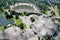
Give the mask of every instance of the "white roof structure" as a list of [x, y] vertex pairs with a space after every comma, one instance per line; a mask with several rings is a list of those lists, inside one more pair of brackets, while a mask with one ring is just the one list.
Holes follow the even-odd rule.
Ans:
[[15, 26], [11, 27], [10, 27], [5, 30], [8, 34], [15, 35], [16, 35], [21, 31], [20, 28], [19, 28]]
[[40, 13], [40, 11], [38, 7], [35, 7], [37, 6], [31, 3], [17, 3], [14, 5], [10, 6], [11, 10], [12, 10], [19, 13], [25, 12], [30, 13]]
[[29, 39], [30, 40], [38, 40], [38, 37], [36, 36]]
[[14, 27], [10, 27], [6, 29], [5, 30], [6, 33], [9, 38], [9, 40], [17, 40], [18, 39], [17, 36], [18, 38], [21, 31], [19, 27], [13, 26]]
[[56, 31], [56, 26], [54, 24], [52, 20], [47, 18], [48, 19], [41, 17], [43, 16], [37, 17], [40, 19], [38, 19], [33, 23], [32, 30], [38, 34], [44, 37], [44, 36], [49, 35], [50, 36], [54, 34], [57, 30]]

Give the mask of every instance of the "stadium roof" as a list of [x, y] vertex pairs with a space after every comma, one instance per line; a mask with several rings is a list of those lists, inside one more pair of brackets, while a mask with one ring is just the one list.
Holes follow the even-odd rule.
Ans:
[[19, 13], [25, 12], [30, 13], [40, 13], [40, 11], [38, 7], [36, 7], [36, 5], [29, 3], [17, 3], [14, 5], [10, 6], [11, 10], [12, 10]]

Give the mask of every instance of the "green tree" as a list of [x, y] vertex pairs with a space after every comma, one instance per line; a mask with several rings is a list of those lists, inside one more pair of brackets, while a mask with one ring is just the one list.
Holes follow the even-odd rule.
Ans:
[[17, 27], [20, 27], [22, 29], [26, 29], [26, 24], [22, 23]]
[[32, 17], [30, 18], [31, 22], [34, 22], [36, 20]]

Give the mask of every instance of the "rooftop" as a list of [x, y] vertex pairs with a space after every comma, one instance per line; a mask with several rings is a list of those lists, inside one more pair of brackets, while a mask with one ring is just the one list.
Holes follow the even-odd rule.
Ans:
[[40, 12], [39, 8], [35, 5], [31, 3], [15, 3], [17, 4], [13, 5], [10, 6], [11, 10], [12, 10], [19, 13], [25, 12], [32, 13], [40, 13]]

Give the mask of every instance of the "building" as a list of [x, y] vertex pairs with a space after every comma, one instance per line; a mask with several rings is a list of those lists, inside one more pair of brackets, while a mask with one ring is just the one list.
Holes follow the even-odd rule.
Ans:
[[40, 12], [39, 8], [35, 5], [31, 3], [15, 3], [17, 4], [13, 5], [10, 6], [11, 10], [12, 10], [19, 13], [27, 12], [28, 13], [40, 13]]

